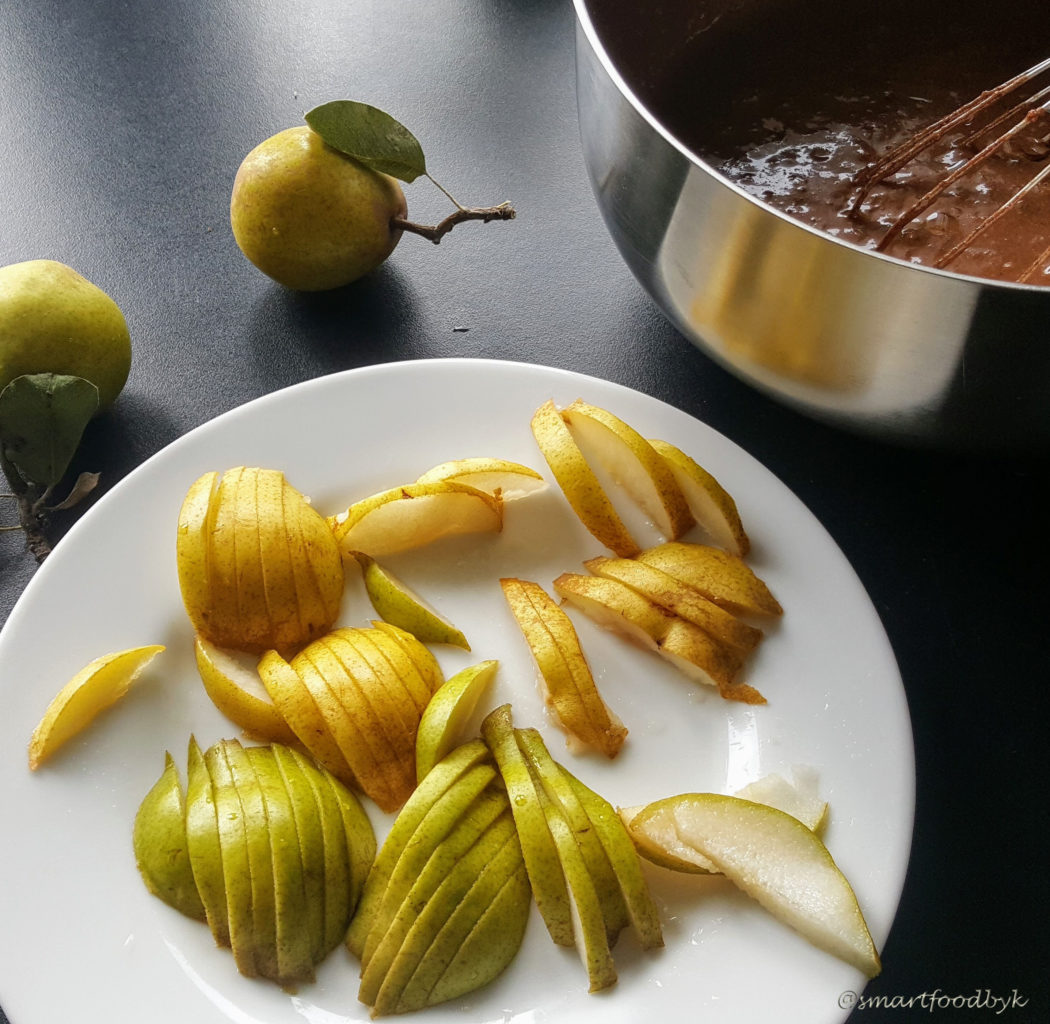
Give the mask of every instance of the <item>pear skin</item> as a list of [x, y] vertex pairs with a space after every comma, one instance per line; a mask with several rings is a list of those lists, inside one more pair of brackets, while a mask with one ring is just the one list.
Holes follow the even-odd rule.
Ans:
[[187, 847], [195, 883], [205, 909], [207, 922], [217, 946], [230, 947], [229, 920], [214, 790], [203, 754], [195, 738], [191, 736], [188, 749], [186, 816]]

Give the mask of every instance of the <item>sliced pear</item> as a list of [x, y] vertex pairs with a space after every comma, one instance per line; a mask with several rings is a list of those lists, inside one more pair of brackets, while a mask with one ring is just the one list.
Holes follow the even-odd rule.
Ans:
[[133, 829], [133, 846], [136, 863], [148, 890], [170, 906], [189, 917], [204, 921], [206, 915], [191, 868], [187, 844], [185, 798], [176, 765], [170, 753], [166, 753], [164, 771], [142, 802], [136, 814]]
[[695, 520], [675, 475], [666, 461], [635, 429], [608, 411], [578, 399], [562, 411], [562, 415], [579, 447], [588, 460], [604, 466], [606, 470], [653, 521], [662, 535], [671, 540], [677, 540], [694, 525]]
[[735, 797], [712, 794], [685, 794], [658, 801], [638, 814], [644, 821], [646, 816], [668, 806], [679, 839], [713, 864], [721, 872], [783, 922], [796, 929], [813, 944], [852, 965], [872, 978], [881, 971], [881, 962], [855, 894], [822, 841], [799, 820], [781, 810]]
[[541, 474], [522, 464], [499, 458], [474, 457], [446, 462], [432, 468], [418, 478], [416, 483], [426, 483], [448, 480], [463, 483], [501, 498], [504, 502], [520, 499], [543, 489], [547, 486]]
[[750, 541], [742, 523], [735, 501], [714, 476], [678, 448], [665, 441], [652, 439], [648, 442], [667, 463], [684, 495], [694, 518], [716, 545], [739, 557], [746, 557], [750, 549]]
[[51, 701], [30, 739], [28, 751], [29, 768], [35, 770], [68, 741], [83, 730], [103, 711], [121, 699], [157, 654], [165, 649], [163, 645], [149, 645], [104, 655], [93, 660], [73, 676]]
[[627, 729], [606, 704], [598, 689], [571, 620], [537, 583], [513, 578], [505, 578], [500, 581], [507, 602], [537, 663], [544, 690], [544, 701], [559, 724], [578, 745], [599, 750], [609, 758], [616, 757], [627, 736]]
[[216, 805], [214, 790], [203, 754], [195, 738], [191, 736], [188, 749], [188, 771], [186, 806], [186, 843], [194, 880], [205, 910], [207, 922], [217, 946], [230, 947], [229, 920]]
[[495, 758], [506, 787], [521, 843], [526, 867], [536, 902], [548, 931], [556, 945], [575, 946], [571, 903], [558, 850], [546, 820], [545, 812], [526, 760], [518, 746], [514, 731], [510, 705], [502, 705], [487, 716], [482, 724], [482, 735]]
[[[198, 670], [206, 692], [221, 713], [253, 739], [291, 744], [298, 742], [295, 734], [269, 696], [258, 673], [258, 657], [219, 648], [198, 634], [195, 638], [195, 657]], [[251, 665], [246, 663], [245, 658], [253, 659]]]
[[425, 599], [386, 568], [382, 567], [371, 556], [355, 551], [354, 556], [361, 566], [366, 591], [373, 606], [382, 619], [398, 626], [416, 636], [421, 642], [448, 644], [470, 650], [469, 644], [462, 632], [430, 605]]
[[[351, 915], [356, 908], [375, 859], [377, 846], [375, 834], [368, 816], [358, 798], [329, 773], [319, 772], [328, 787], [335, 797], [336, 806], [342, 818], [345, 837], [348, 849], [350, 873], [349, 911]], [[341, 927], [340, 939], [346, 936], [347, 925]]]
[[721, 549], [705, 545], [677, 542], [669, 542], [644, 551], [638, 556], [639, 560], [658, 569], [693, 587], [717, 604], [734, 614], [749, 614], [767, 616], [780, 616], [784, 611], [766, 585], [743, 560]]
[[622, 521], [613, 504], [578, 445], [553, 401], [548, 401], [536, 411], [531, 422], [533, 435], [555, 479], [575, 513], [587, 530], [601, 543], [622, 557], [631, 557], [641, 550]]
[[772, 807], [790, 814], [819, 835], [827, 821], [828, 803], [818, 795], [815, 773], [795, 769], [791, 781], [776, 773], [764, 776], [735, 792], [735, 796]]
[[652, 804], [619, 809], [620, 817], [637, 851], [649, 862], [670, 870], [692, 874], [717, 874], [718, 870], [713, 863], [682, 840], [677, 833], [672, 807], [657, 807]]
[[499, 663], [495, 660], [487, 660], [462, 670], [454, 675], [434, 694], [421, 718], [416, 737], [416, 768], [417, 782], [422, 781], [431, 768], [444, 758], [446, 754], [463, 741], [465, 728], [474, 714], [481, 699], [493, 682]]
[[434, 694], [445, 681], [440, 665], [429, 649], [407, 632], [382, 621], [374, 621], [368, 633], [371, 642], [389, 662], [409, 692], [420, 714], [424, 712]]
[[764, 704], [767, 700], [756, 688], [738, 679], [744, 663], [744, 655], [715, 641], [708, 634], [691, 623], [677, 618], [670, 626], [660, 642], [658, 650], [660, 655], [672, 663], [685, 675], [704, 685], [716, 687], [723, 698], [749, 704]]
[[296, 572], [293, 563], [293, 548], [300, 551], [305, 562], [305, 546], [293, 544], [286, 521], [285, 497], [286, 482], [282, 471], [260, 468], [255, 475], [256, 502], [258, 508], [270, 510], [269, 514], [256, 516], [265, 605], [270, 624], [271, 647], [286, 652], [294, 651], [310, 633], [310, 625], [304, 623], [300, 610], [303, 598], [296, 588]]
[[673, 614], [692, 622], [716, 639], [746, 654], [752, 652], [761, 641], [763, 633], [706, 598], [698, 591], [661, 570], [636, 559], [615, 559], [600, 557], [587, 560], [584, 565], [592, 574], [620, 581]]
[[208, 621], [211, 615], [211, 592], [209, 567], [210, 543], [214, 513], [218, 503], [214, 502], [220, 473], [212, 471], [204, 474], [191, 484], [180, 510], [177, 529], [176, 559], [180, 590], [186, 611], [195, 626]]
[[347, 554], [358, 551], [378, 557], [426, 545], [446, 536], [484, 532], [498, 532], [502, 529], [503, 513], [502, 500], [465, 484], [448, 480], [404, 485], [370, 496], [351, 505], [344, 515], [331, 521], [334, 534], [342, 549]]

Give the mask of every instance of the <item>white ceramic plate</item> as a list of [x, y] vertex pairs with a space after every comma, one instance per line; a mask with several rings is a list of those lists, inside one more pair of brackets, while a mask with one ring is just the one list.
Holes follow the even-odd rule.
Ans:
[[[540, 726], [555, 754], [616, 804], [630, 805], [685, 791], [731, 791], [765, 773], [815, 767], [832, 813], [825, 840], [855, 889], [878, 945], [885, 941], [903, 884], [913, 821], [914, 770], [910, 724], [899, 673], [876, 612], [844, 557], [817, 521], [775, 477], [731, 442], [678, 410], [615, 384], [537, 366], [489, 361], [443, 360], [378, 366], [318, 379], [250, 403], [190, 432], [127, 477], [83, 517], [36, 575], [0, 635], [0, 851], [0, 1002], [14, 1024], [106, 1024], [115, 1019], [177, 1024], [364, 1021], [369, 1011], [356, 1000], [357, 965], [339, 948], [296, 996], [238, 975], [229, 952], [215, 948], [207, 930], [148, 896], [135, 868], [130, 841], [132, 817], [171, 749], [183, 769], [190, 731], [204, 744], [237, 732], [211, 707], [197, 679], [174, 567], [175, 523], [185, 489], [202, 472], [246, 463], [279, 468], [324, 511], [338, 511], [355, 498], [408, 481], [446, 459], [491, 453], [547, 470], [528, 429], [532, 412], [548, 397], [563, 405], [579, 396], [610, 409], [647, 435], [674, 442], [708, 467], [735, 496], [754, 543], [752, 564], [787, 609], [782, 624], [770, 631], [747, 676], [770, 700], [757, 709], [729, 703], [684, 679], [661, 660], [575, 617], [601, 688], [631, 732], [616, 762], [571, 756], [539, 703], [534, 665], [498, 590], [499, 575], [519, 575], [545, 584], [601, 550], [574, 518], [556, 487], [508, 507], [504, 533], [456, 540], [397, 557], [395, 570], [448, 614], [472, 640], [473, 654], [437, 650], [447, 673], [486, 657], [502, 662], [492, 702], [512, 701], [517, 724]], [[615, 950], [620, 982], [607, 993], [592, 996], [576, 954], [553, 947], [535, 913], [519, 956], [502, 977], [472, 997], [419, 1015], [426, 1022], [694, 1022], [831, 1024], [847, 1017], [848, 992], [864, 984], [859, 972], [818, 951], [719, 879], [681, 876], [652, 868], [648, 874], [665, 923], [666, 949], [644, 954], [626, 932]], [[169, 646], [125, 700], [35, 774], [26, 767], [26, 742], [51, 697], [78, 668], [101, 653], [159, 641]], [[359, 588], [349, 587], [342, 621], [362, 625], [372, 612]], [[381, 836], [390, 822], [368, 805]]]

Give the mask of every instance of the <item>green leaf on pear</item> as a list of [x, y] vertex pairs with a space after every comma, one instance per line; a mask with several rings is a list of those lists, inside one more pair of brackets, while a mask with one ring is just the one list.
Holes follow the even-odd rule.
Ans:
[[51, 488], [61, 480], [74, 456], [86, 426], [98, 408], [98, 390], [93, 383], [77, 376], [45, 373], [16, 377], [0, 393], [0, 451], [5, 470], [12, 466], [26, 483]]
[[306, 122], [328, 145], [373, 169], [410, 183], [420, 176], [427, 174], [425, 159], [420, 143], [406, 127], [387, 113], [371, 105], [351, 100], [336, 100], [317, 106], [305, 115]]

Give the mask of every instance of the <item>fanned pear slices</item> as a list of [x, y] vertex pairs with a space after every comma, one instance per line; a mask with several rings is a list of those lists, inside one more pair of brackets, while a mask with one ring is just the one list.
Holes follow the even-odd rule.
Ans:
[[796, 929], [812, 943], [873, 977], [881, 971], [881, 962], [853, 889], [818, 836], [793, 816], [774, 808], [736, 797], [713, 794], [685, 794], [654, 802], [632, 819], [632, 829], [643, 827], [648, 816], [669, 814], [677, 839], [701, 856], [784, 923]]
[[384, 491], [354, 503], [343, 515], [334, 517], [329, 521], [342, 551], [348, 555], [357, 552], [379, 557], [422, 546], [451, 535], [501, 531], [503, 522], [503, 499], [465, 484], [449, 480], [404, 485]]
[[443, 463], [429, 470], [417, 479], [416, 483], [429, 483], [439, 481], [450, 481], [463, 483], [492, 495], [501, 497], [505, 502], [520, 499], [543, 489], [547, 486], [541, 474], [527, 466], [507, 460], [488, 457], [473, 457]]
[[627, 735], [627, 730], [617, 716], [610, 710], [599, 692], [571, 620], [537, 583], [513, 578], [505, 578], [500, 581], [507, 602], [536, 661], [543, 684], [545, 705], [550, 709], [558, 723], [575, 743], [597, 750], [611, 758], [617, 755]]

